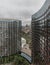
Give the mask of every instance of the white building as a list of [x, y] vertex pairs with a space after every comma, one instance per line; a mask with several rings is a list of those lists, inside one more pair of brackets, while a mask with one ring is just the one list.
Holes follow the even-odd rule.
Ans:
[[26, 44], [26, 39], [22, 37], [21, 40], [21, 46], [23, 49]]

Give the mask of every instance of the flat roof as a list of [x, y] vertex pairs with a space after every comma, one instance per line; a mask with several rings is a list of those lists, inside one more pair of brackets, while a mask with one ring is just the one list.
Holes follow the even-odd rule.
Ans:
[[15, 18], [0, 18], [0, 21], [8, 21], [6, 20], [13, 21], [22, 21]]

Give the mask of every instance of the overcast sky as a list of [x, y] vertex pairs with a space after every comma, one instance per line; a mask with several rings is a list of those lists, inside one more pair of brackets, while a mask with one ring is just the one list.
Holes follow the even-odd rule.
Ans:
[[31, 20], [31, 15], [38, 11], [42, 6], [44, 4], [45, 0], [0, 0], [0, 18], [15, 18], [23, 20], [22, 21], [23, 26], [24, 25], [28, 23], [29, 25]]

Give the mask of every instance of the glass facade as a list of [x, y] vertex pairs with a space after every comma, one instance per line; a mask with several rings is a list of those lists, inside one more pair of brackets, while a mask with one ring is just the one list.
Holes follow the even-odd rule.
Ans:
[[[43, 8], [38, 12], [32, 16], [32, 56], [34, 61], [34, 60], [35, 57], [37, 52], [40, 55], [40, 57], [42, 57], [42, 60], [44, 60], [47, 65], [47, 63], [50, 63], [50, 5], [49, 5], [50, 1], [48, 0], [48, 4], [46, 8]], [[44, 10], [44, 12], [41, 12], [41, 10]], [[46, 0], [45, 5], [46, 5], [47, 0]], [[42, 13], [40, 14], [40, 13]], [[43, 7], [44, 7], [44, 6]], [[47, 8], [47, 9], [46, 8]], [[45, 9], [45, 10], [44, 9]], [[38, 15], [39, 14], [39, 15]], [[42, 15], [41, 15], [42, 14]]]
[[[12, 55], [18, 53], [21, 49], [21, 21], [19, 20], [11, 20], [7, 19], [9, 20], [5, 19], [7, 20], [0, 20], [0, 58], [4, 56], [7, 56]], [[1, 63], [1, 59], [0, 61]]]

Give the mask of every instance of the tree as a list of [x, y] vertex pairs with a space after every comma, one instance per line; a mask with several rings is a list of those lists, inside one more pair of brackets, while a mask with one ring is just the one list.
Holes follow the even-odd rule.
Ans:
[[36, 65], [41, 65], [42, 58], [40, 57], [39, 53], [36, 53], [35, 58], [34, 56], [34, 61]]

